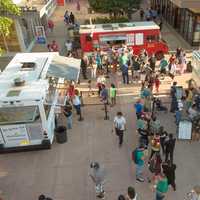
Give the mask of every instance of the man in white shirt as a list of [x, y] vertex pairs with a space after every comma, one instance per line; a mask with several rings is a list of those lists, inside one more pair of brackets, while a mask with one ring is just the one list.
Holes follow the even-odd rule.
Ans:
[[66, 41], [65, 46], [67, 50], [67, 54], [71, 53], [72, 51], [72, 42], [69, 41], [71, 40], [67, 40], [67, 43]]
[[117, 112], [117, 115], [115, 116], [113, 125], [115, 129], [116, 134], [119, 138], [119, 147], [121, 147], [123, 142], [123, 138], [124, 132], [126, 129], [126, 120], [123, 116], [122, 112]]

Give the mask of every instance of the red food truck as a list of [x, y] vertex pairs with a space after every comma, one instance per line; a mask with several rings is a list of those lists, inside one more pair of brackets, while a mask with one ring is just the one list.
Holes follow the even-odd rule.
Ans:
[[80, 37], [81, 48], [84, 53], [88, 53], [92, 52], [96, 49], [100, 49], [104, 51], [112, 47], [116, 49], [121, 47], [123, 43], [127, 45], [127, 46], [132, 48], [135, 54], [139, 54], [143, 48], [150, 54], [155, 54], [158, 56], [168, 52], [168, 47], [165, 41], [162, 40], [159, 26], [155, 22], [151, 21], [145, 21], [143, 22], [117, 23], [111, 24], [103, 24], [81, 25], [79, 31]]

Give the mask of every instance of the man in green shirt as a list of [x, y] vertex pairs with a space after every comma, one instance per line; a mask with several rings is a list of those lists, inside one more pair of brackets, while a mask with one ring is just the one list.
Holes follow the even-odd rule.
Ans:
[[144, 178], [142, 177], [142, 173], [144, 166], [144, 160], [145, 156], [144, 151], [144, 145], [142, 144], [137, 148], [135, 158], [136, 156], [136, 163], [135, 161], [136, 167], [136, 180], [138, 180], [140, 182], [144, 182]]
[[161, 174], [156, 181], [156, 185], [154, 186], [156, 189], [156, 200], [163, 200], [165, 196], [165, 194], [168, 190], [168, 181], [165, 175], [163, 174]]

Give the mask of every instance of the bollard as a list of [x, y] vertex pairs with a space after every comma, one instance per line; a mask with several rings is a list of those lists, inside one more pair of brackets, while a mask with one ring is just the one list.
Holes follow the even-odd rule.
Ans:
[[105, 115], [104, 120], [109, 120], [108, 111], [107, 106], [107, 102], [104, 103], [104, 107]]

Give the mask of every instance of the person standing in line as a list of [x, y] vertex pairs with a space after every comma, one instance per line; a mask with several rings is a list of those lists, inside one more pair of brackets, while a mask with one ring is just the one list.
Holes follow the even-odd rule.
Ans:
[[54, 22], [53, 21], [49, 19], [48, 22], [48, 27], [51, 33], [52, 31], [53, 33], [54, 26]]
[[159, 134], [160, 132], [160, 142], [162, 151], [162, 155], [165, 155], [165, 142], [168, 135], [168, 134], [165, 130], [164, 132], [164, 128], [162, 125], [160, 128]]
[[87, 79], [87, 67], [88, 61], [86, 56], [82, 56], [84, 57], [81, 59], [81, 66], [82, 74], [84, 79]]
[[100, 167], [100, 164], [97, 162], [93, 162], [90, 165], [90, 169], [91, 167], [92, 171], [90, 175], [90, 176], [92, 180], [95, 184], [95, 188], [96, 194], [97, 197], [103, 199], [105, 195], [104, 187], [103, 187], [105, 180], [105, 172], [104, 168]]
[[79, 121], [83, 120], [82, 119], [81, 112], [81, 100], [80, 99], [78, 90], [75, 90], [75, 94], [72, 101], [73, 103], [73, 105], [76, 110], [77, 115], [79, 115], [80, 116]]
[[128, 58], [126, 54], [122, 53], [122, 54], [120, 58], [121, 67], [123, 82], [125, 84], [129, 84], [129, 80], [128, 69]]
[[171, 164], [169, 160], [168, 161], [162, 164], [163, 173], [165, 174], [168, 180], [168, 185], [171, 185], [174, 190], [175, 192], [176, 190], [176, 188], [175, 177], [176, 179], [175, 174], [176, 166], [175, 164]]
[[105, 85], [106, 84], [102, 84], [101, 89], [101, 93], [100, 94], [101, 100], [104, 104], [108, 104], [108, 90]]
[[124, 132], [126, 129], [126, 120], [122, 113], [123, 112], [117, 112], [117, 114], [114, 118], [113, 129], [115, 129], [116, 134], [119, 138], [119, 147], [121, 147], [123, 143], [123, 138]]
[[145, 148], [143, 144], [140, 144], [138, 148], [135, 151], [135, 157], [136, 173], [136, 180], [140, 182], [144, 182], [144, 178], [142, 177], [142, 173], [144, 168], [144, 164], [145, 154], [144, 152]]
[[137, 193], [136, 193], [134, 188], [131, 186], [129, 186], [127, 190], [127, 200], [137, 200]]
[[64, 115], [66, 116], [67, 120], [67, 129], [72, 129], [72, 107], [70, 103], [67, 103], [64, 109]]
[[96, 79], [97, 65], [94, 59], [92, 60], [91, 69], [91, 78], [92, 78]]
[[163, 200], [165, 196], [165, 194], [168, 190], [168, 181], [165, 175], [164, 174], [160, 174], [157, 178], [155, 182], [154, 188], [156, 189], [156, 200]]
[[160, 83], [159, 77], [160, 76], [156, 75], [155, 80], [155, 85], [156, 93], [159, 93], [159, 89], [160, 85], [161, 81]]
[[152, 157], [156, 152], [160, 152], [160, 137], [159, 133], [156, 133], [151, 141], [151, 152], [149, 160], [150, 161]]
[[73, 13], [71, 12], [69, 16], [70, 23], [73, 25], [75, 24], [75, 18]]
[[178, 106], [177, 97], [176, 96], [176, 92], [177, 82], [173, 82], [173, 86], [172, 86], [170, 91], [171, 101], [170, 112], [174, 113], [175, 111], [176, 109], [177, 111]]
[[140, 12], [140, 20], [143, 21], [144, 19], [144, 11], [141, 7]]
[[117, 90], [114, 84], [112, 82], [110, 89], [110, 94], [111, 106], [117, 105], [116, 104], [116, 98]]
[[143, 111], [144, 106], [143, 105], [141, 102], [141, 100], [138, 100], [134, 105], [135, 110], [136, 114], [138, 120], [141, 115]]
[[58, 44], [57, 44], [55, 40], [54, 39], [50, 45], [51, 52], [58, 52], [59, 50]]
[[76, 6], [77, 11], [81, 11], [79, 10], [81, 9], [79, 0], [77, 0], [76, 5]]
[[69, 40], [67, 40], [65, 44], [66, 49], [67, 51], [67, 55], [69, 55], [69, 53], [72, 53], [72, 42]]
[[169, 138], [165, 143], [165, 152], [166, 150], [165, 158], [165, 162], [166, 162], [168, 161], [168, 157], [170, 157], [170, 161], [172, 165], [173, 161], [173, 157], [174, 151], [176, 140], [177, 139], [173, 138], [173, 134], [169, 134]]

